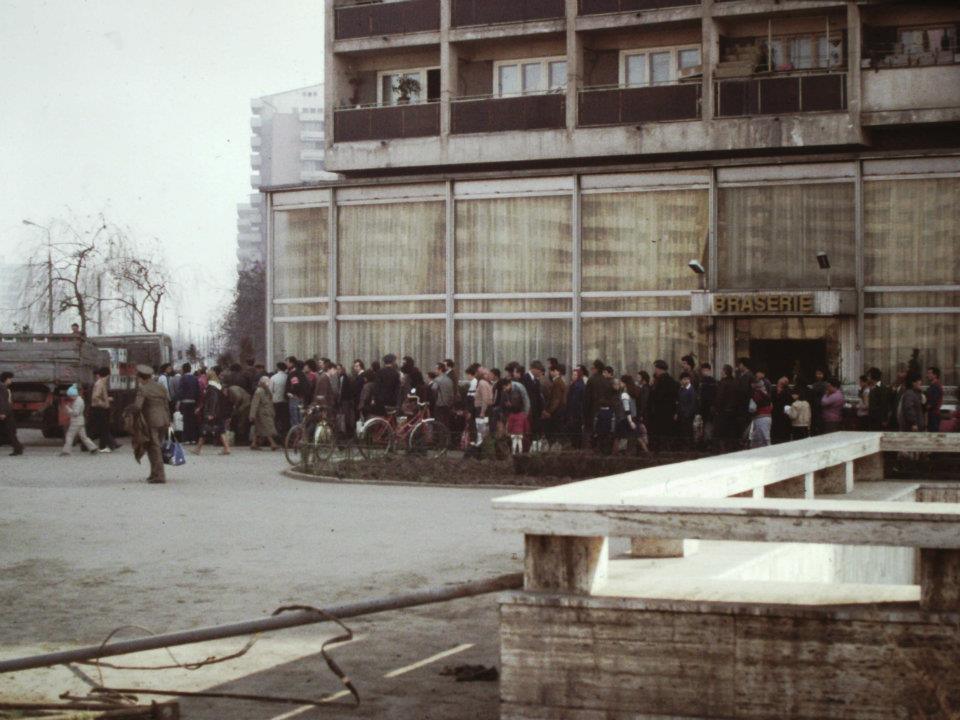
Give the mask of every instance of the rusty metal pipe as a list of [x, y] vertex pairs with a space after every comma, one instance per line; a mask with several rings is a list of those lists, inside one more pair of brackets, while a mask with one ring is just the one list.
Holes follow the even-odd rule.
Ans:
[[[0, 661], [0, 673], [7, 673], [139, 652], [252, 634], [323, 622], [328, 619], [312, 611], [293, 611], [288, 613], [261, 619], [159, 635], [84, 647], [71, 650]], [[442, 602], [468, 597], [521, 588], [523, 584], [523, 573], [496, 576], [489, 579], [424, 589], [391, 597], [369, 599], [357, 602], [324, 608], [324, 612], [340, 619], [345, 619], [405, 608]]]

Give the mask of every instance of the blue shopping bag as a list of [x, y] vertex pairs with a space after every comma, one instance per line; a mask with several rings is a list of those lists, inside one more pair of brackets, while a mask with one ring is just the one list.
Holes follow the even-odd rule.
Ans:
[[177, 442], [172, 432], [169, 432], [166, 440], [162, 443], [161, 450], [164, 463], [173, 466], [180, 466], [186, 464], [186, 458], [185, 453], [181, 444]]

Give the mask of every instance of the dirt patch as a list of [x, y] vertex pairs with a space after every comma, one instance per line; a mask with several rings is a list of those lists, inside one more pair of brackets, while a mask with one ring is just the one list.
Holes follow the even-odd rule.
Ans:
[[347, 460], [326, 464], [318, 468], [311, 474], [342, 479], [349, 479], [411, 483], [484, 486], [515, 485], [519, 487], [537, 487], [569, 481], [569, 478], [540, 478], [515, 474], [512, 460], [486, 460], [480, 461], [457, 458], [430, 459], [414, 457], [390, 457], [373, 460]]
[[637, 457], [617, 456], [604, 456], [591, 453], [568, 452], [551, 454], [531, 454], [500, 460], [493, 458], [473, 459], [457, 457], [434, 459], [406, 456], [395, 456], [372, 460], [353, 459], [324, 464], [308, 474], [347, 480], [360, 480], [447, 485], [546, 487], [691, 459], [700, 456], [690, 453], [667, 453]]

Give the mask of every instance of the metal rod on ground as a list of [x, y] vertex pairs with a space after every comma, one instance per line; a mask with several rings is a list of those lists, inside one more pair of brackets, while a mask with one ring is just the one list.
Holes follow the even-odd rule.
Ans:
[[[165, 634], [80, 648], [72, 650], [0, 661], [0, 674], [139, 652], [252, 634], [323, 622], [328, 619], [311, 611], [296, 611], [262, 619]], [[388, 611], [521, 588], [523, 584], [523, 573], [515, 573], [482, 580], [420, 590], [393, 597], [371, 599], [322, 609], [340, 620]]]

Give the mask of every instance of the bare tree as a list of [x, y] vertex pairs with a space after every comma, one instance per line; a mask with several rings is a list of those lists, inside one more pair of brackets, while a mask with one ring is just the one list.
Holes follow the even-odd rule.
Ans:
[[133, 245], [125, 238], [120, 238], [119, 242], [115, 245], [109, 263], [109, 273], [115, 295], [111, 300], [130, 311], [136, 323], [145, 332], [155, 333], [159, 331], [160, 312], [164, 300], [170, 293], [170, 275], [157, 248], [152, 252], [147, 252]]
[[67, 314], [78, 323], [82, 332], [86, 334], [89, 325], [104, 306], [110, 309], [120, 307], [130, 311], [135, 324], [145, 332], [158, 332], [162, 306], [170, 291], [170, 276], [156, 242], [148, 244], [135, 241], [130, 230], [109, 223], [101, 213], [94, 220], [56, 219], [44, 226], [25, 219], [24, 223], [44, 230], [45, 234], [31, 250], [22, 308], [29, 312], [34, 322], [45, 313], [51, 328], [55, 317]]
[[99, 214], [93, 222], [87, 222], [85, 227], [75, 220], [53, 220], [46, 226], [24, 220], [25, 224], [43, 229], [46, 235], [34, 245], [28, 256], [27, 275], [22, 296], [24, 310], [36, 315], [45, 310], [50, 329], [54, 318], [69, 313], [85, 334], [98, 299], [98, 279], [103, 271], [104, 257], [116, 228], [109, 226], [103, 216]]

